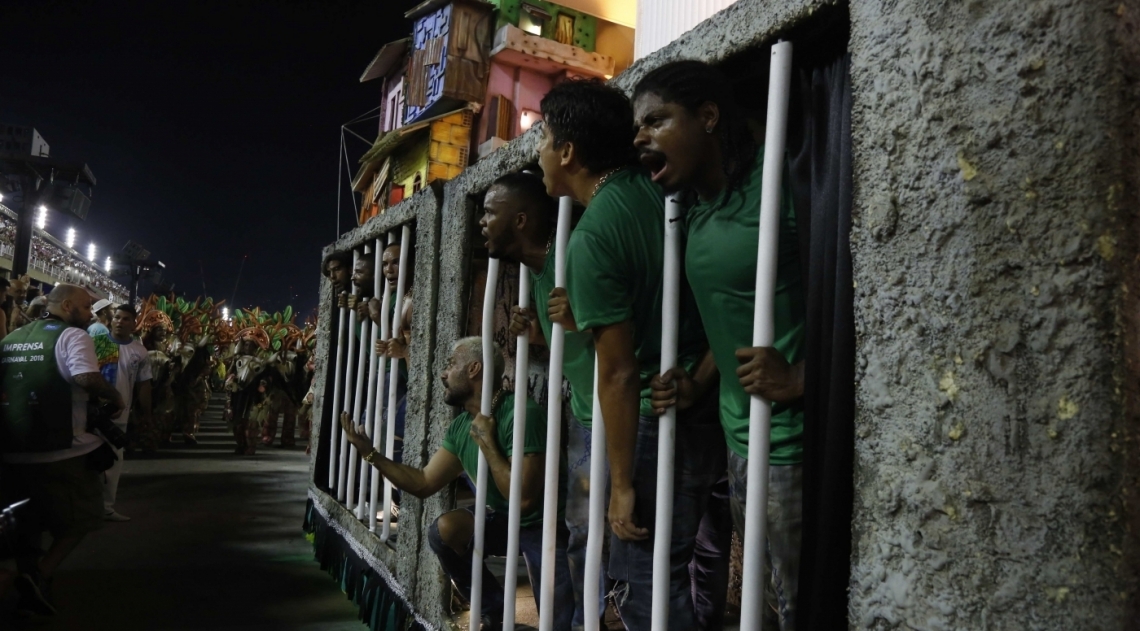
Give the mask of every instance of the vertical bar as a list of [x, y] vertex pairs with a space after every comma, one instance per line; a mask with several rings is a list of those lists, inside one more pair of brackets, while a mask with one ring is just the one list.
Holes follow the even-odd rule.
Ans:
[[604, 522], [606, 510], [605, 502], [607, 453], [605, 441], [605, 428], [598, 391], [598, 362], [595, 354], [594, 378], [593, 413], [591, 435], [591, 452], [589, 514], [586, 557], [584, 572], [584, 595], [589, 590], [591, 597], [583, 597], [585, 631], [599, 631], [601, 614], [598, 599], [592, 596], [594, 590], [601, 580], [601, 572], [604, 530]]
[[[403, 301], [406, 290], [408, 255], [410, 240], [410, 229], [408, 225], [403, 225], [401, 233], [401, 249], [397, 282], [395, 313], [388, 340], [402, 334], [403, 326]], [[387, 418], [385, 433], [385, 456], [390, 459], [394, 456], [394, 436], [397, 417], [399, 365], [399, 358], [392, 358], [389, 379]], [[385, 478], [384, 485], [384, 514], [381, 537], [381, 542], [387, 542], [390, 536], [393, 490], [392, 483]]]
[[[377, 391], [375, 405], [372, 409], [374, 417], [373, 422], [373, 448], [379, 450], [385, 445], [381, 433], [383, 417], [381, 401], [386, 374], [387, 362], [387, 353], [382, 357], [378, 356], [378, 366], [375, 379]], [[387, 482], [382, 482], [379, 470], [373, 466], [370, 479], [369, 527], [371, 532], [375, 533], [377, 525], [377, 511], [380, 485]], [[381, 321], [379, 328], [379, 339], [387, 341], [390, 337], [390, 310], [391, 291], [387, 282], [382, 280]], [[383, 249], [381, 249], [376, 270], [377, 278], [382, 278], [382, 257]], [[386, 457], [391, 457], [391, 452], [386, 448], [384, 452]], [[389, 242], [394, 241], [394, 237], [389, 236]]]
[[[335, 359], [334, 380], [334, 392], [332, 402], [332, 420], [331, 427], [333, 431], [329, 432], [330, 442], [330, 449], [328, 479], [328, 485], [330, 492], [338, 489], [337, 480], [338, 446], [345, 439], [340, 423], [340, 409], [344, 375], [347, 328], [346, 322], [347, 316], [347, 309], [338, 306], [338, 336]], [[339, 305], [339, 293], [337, 299]]]
[[[546, 484], [544, 501], [541, 581], [539, 599], [539, 631], [552, 631], [554, 618], [555, 567], [557, 541], [558, 499], [558, 482], [560, 473], [563, 363], [565, 340], [565, 332], [561, 323], [553, 323], [551, 332], [548, 387], [547, 436], [545, 476]], [[565, 287], [565, 251], [569, 235], [572, 206], [572, 198], [565, 196], [560, 198], [555, 243], [555, 287]], [[545, 309], [546, 305], [536, 304], [535, 309]]]
[[[365, 409], [365, 426], [371, 428], [368, 435], [373, 437], [373, 447], [376, 448], [376, 426], [379, 415], [376, 411], [378, 404], [378, 367], [380, 360], [374, 351], [381, 327], [373, 323], [370, 327], [371, 333], [366, 351], [369, 358], [369, 373]], [[368, 467], [362, 461], [356, 516], [358, 520], [364, 520], [366, 508], [371, 515], [369, 519], [370, 529], [374, 530], [376, 501], [369, 498], [370, 480], [378, 472], [372, 467]], [[373, 268], [374, 280], [372, 297], [377, 298], [381, 297], [382, 262], [383, 242], [381, 237], [376, 237], [373, 246], [374, 259]], [[367, 474], [371, 469], [372, 475]]]
[[[356, 354], [355, 333], [357, 318], [355, 309], [349, 309], [348, 320], [348, 351], [343, 392], [343, 401], [338, 401], [340, 411], [349, 412], [351, 408], [350, 403], [351, 390], [350, 386], [353, 382], [356, 365]], [[342, 434], [338, 467], [338, 474], [337, 499], [342, 503], [346, 500], [347, 462], [349, 455], [349, 446], [346, 435]], [[360, 252], [354, 249], [353, 254], [353, 270], [360, 257]], [[351, 293], [354, 297], [358, 293], [356, 287], [352, 284]], [[357, 419], [353, 418], [351, 422], [355, 423]], [[340, 413], [338, 410], [338, 423]]]
[[[770, 347], [774, 341], [774, 295], [778, 249], [779, 207], [791, 68], [792, 43], [780, 41], [772, 47], [768, 107], [757, 257], [753, 346]], [[770, 435], [771, 407], [768, 401], [755, 395], [751, 397], [743, 559], [742, 593], [758, 597], [742, 599], [741, 631], [761, 631], [765, 589], [764, 581]]]
[[[653, 566], [652, 617], [651, 627], [652, 631], [664, 631], [668, 630], [669, 608], [670, 561], [672, 530], [675, 441], [677, 414], [676, 406], [670, 406], [659, 419], [659, 426], [656, 510], [654, 532]], [[680, 279], [680, 249], [679, 223], [681, 206], [672, 195], [666, 201], [664, 232], [662, 331], [660, 365], [661, 374], [676, 366], [677, 356]]]
[[[478, 629], [481, 621], [482, 569], [483, 565], [485, 533], [486, 502], [488, 478], [488, 467], [485, 456], [480, 449], [478, 460], [476, 479], [476, 498], [474, 506], [474, 533], [472, 563], [471, 590], [470, 629]], [[480, 412], [484, 415], [492, 415], [492, 400], [495, 387], [492, 368], [494, 364], [493, 333], [494, 306], [499, 272], [499, 259], [489, 257], [483, 308], [482, 335], [483, 361], [481, 403]]]
[[[357, 354], [357, 361], [352, 412], [352, 420], [353, 424], [359, 424], [363, 415], [363, 407], [366, 388], [366, 375], [369, 362], [367, 347], [371, 325], [369, 318], [358, 318], [360, 329]], [[346, 507], [351, 510], [356, 508], [358, 495], [357, 482], [357, 475], [362, 455], [354, 446], [350, 446], [348, 467]], [[361, 260], [366, 260], [364, 257], [371, 253], [368, 247], [364, 245]]]
[[[523, 331], [516, 339], [516, 357], [514, 391], [513, 442], [511, 464], [511, 473], [508, 503], [508, 537], [504, 583], [504, 631], [513, 631], [515, 623], [515, 609], [518, 567], [519, 536], [521, 517], [522, 474], [525, 445], [528, 372], [529, 362], [529, 331]], [[518, 287], [519, 295], [519, 307], [525, 310], [529, 307], [530, 282], [529, 268], [520, 263]]]

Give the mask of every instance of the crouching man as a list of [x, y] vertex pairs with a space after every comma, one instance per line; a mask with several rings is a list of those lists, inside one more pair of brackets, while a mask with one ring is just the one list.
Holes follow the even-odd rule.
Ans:
[[[446, 403], [463, 409], [452, 421], [441, 447], [422, 470], [391, 461], [375, 450], [363, 426], [353, 426], [346, 412], [340, 418], [348, 439], [372, 466], [399, 489], [421, 498], [430, 497], [465, 472], [475, 482], [479, 452], [485, 456], [492, 479], [487, 484], [487, 509], [484, 550], [487, 555], [504, 555], [507, 549], [509, 488], [513, 457], [514, 394], [496, 388], [489, 418], [480, 414], [484, 370], [480, 337], [467, 337], [456, 342], [442, 377]], [[542, 525], [546, 432], [544, 413], [534, 401], [527, 400], [525, 450], [520, 460], [523, 471], [519, 551], [525, 559], [534, 593], [540, 593]], [[470, 596], [474, 523], [473, 512], [459, 508], [441, 515], [429, 528], [428, 541], [444, 569], [466, 599]], [[560, 631], [569, 631], [574, 610], [574, 596], [566, 556], [567, 532], [560, 513], [556, 549], [554, 627]], [[481, 612], [483, 629], [496, 629], [502, 626], [504, 591], [484, 564]], [[496, 344], [491, 376], [497, 386], [503, 379], [503, 354]]]

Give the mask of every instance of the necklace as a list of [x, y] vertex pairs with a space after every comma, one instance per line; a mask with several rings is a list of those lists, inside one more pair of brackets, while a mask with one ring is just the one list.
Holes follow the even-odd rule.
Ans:
[[491, 406], [490, 407], [491, 415], [493, 416], [495, 411], [499, 404], [502, 394], [503, 396], [504, 390], [501, 388], [494, 393]]
[[549, 255], [555, 236], [557, 228], [553, 228], [550, 233], [547, 243], [545, 247], [544, 255], [544, 259]]
[[600, 189], [609, 178], [611, 176], [615, 173], [621, 169], [621, 167], [617, 167], [602, 175], [602, 176], [594, 186], [592, 195], [591, 200], [597, 194]]

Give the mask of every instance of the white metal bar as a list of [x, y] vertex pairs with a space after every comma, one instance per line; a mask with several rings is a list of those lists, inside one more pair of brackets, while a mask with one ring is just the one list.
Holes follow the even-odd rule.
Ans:
[[[334, 376], [334, 390], [332, 408], [332, 425], [333, 430], [330, 434], [330, 450], [328, 482], [330, 491], [338, 489], [338, 478], [337, 467], [339, 460], [338, 456], [340, 443], [346, 442], [340, 423], [342, 394], [344, 379], [346, 340], [348, 331], [347, 320], [347, 309], [343, 307], [338, 307], [338, 337], [336, 350]], [[338, 305], [340, 296], [338, 293], [337, 297]]]
[[[392, 327], [389, 332], [389, 341], [403, 332], [403, 303], [408, 275], [407, 269], [410, 243], [410, 229], [408, 225], [404, 225], [401, 232], [400, 251], [395, 310]], [[392, 358], [389, 379], [387, 418], [385, 429], [385, 456], [390, 459], [394, 456], [395, 426], [397, 417], [399, 366], [399, 358]], [[386, 478], [384, 484], [384, 511], [381, 536], [381, 542], [387, 542], [390, 536], [392, 518], [393, 486]]]
[[[772, 46], [759, 231], [757, 257], [754, 322], [752, 344], [756, 347], [771, 347], [774, 341], [774, 293], [776, 280], [778, 252], [779, 206], [785, 145], [791, 68], [792, 43], [782, 41]], [[758, 631], [762, 630], [765, 587], [765, 571], [764, 554], [766, 540], [771, 410], [769, 402], [756, 395], [751, 397], [743, 559], [742, 593], [755, 596], [742, 599], [741, 631]]]
[[[371, 333], [366, 351], [369, 358], [369, 373], [365, 409], [365, 425], [370, 428], [368, 436], [373, 437], [373, 447], [377, 448], [378, 402], [378, 374], [380, 359], [374, 351], [381, 327], [372, 322]], [[364, 520], [366, 508], [370, 516], [369, 518], [370, 528], [374, 531], [375, 526], [376, 502], [371, 498], [369, 489], [373, 488], [370, 482], [377, 472], [375, 468], [369, 467], [361, 461], [361, 479], [356, 514], [357, 519]], [[382, 254], [384, 247], [382, 237], [376, 237], [373, 246], [374, 261], [373, 266], [374, 283], [372, 296], [378, 299], [381, 295], [382, 278]], [[371, 475], [367, 474], [371, 468]]]
[[591, 440], [590, 490], [589, 501], [589, 518], [584, 576], [584, 594], [590, 593], [591, 597], [583, 597], [584, 623], [585, 631], [599, 631], [601, 614], [598, 599], [592, 596], [601, 579], [605, 512], [606, 469], [607, 455], [605, 440], [605, 429], [600, 400], [598, 394], [598, 362], [595, 354], [594, 373], [594, 385]]
[[[672, 534], [675, 440], [677, 416], [677, 406], [670, 406], [659, 419], [656, 514], [654, 530], [652, 614], [651, 630], [656, 631], [667, 631], [669, 622], [670, 556]], [[681, 207], [675, 198], [670, 195], [665, 204], [664, 236], [662, 328], [660, 370], [662, 374], [675, 367], [677, 359], [680, 279], [680, 235], [679, 230]]]
[[[478, 460], [476, 480], [476, 497], [474, 507], [474, 533], [472, 563], [471, 590], [470, 629], [479, 629], [481, 612], [482, 575], [485, 535], [486, 502], [488, 478], [488, 467], [485, 456], [480, 449]], [[483, 361], [481, 403], [480, 410], [481, 414], [488, 416], [492, 414], [492, 400], [495, 387], [493, 372], [494, 360], [493, 353], [494, 307], [499, 271], [499, 259], [489, 257], [483, 307], [482, 336]]]
[[[375, 381], [377, 391], [373, 410], [373, 448], [379, 450], [385, 444], [381, 434], [383, 417], [381, 401], [383, 386], [386, 378], [387, 354], [382, 357], [377, 356], [378, 364]], [[377, 512], [379, 497], [379, 489], [382, 483], [379, 469], [373, 468], [370, 481], [369, 526], [371, 532], [376, 532], [377, 522]], [[390, 337], [390, 308], [391, 290], [389, 284], [382, 280], [381, 321], [379, 328], [379, 339], [387, 341]], [[383, 278], [382, 269], [382, 258], [383, 248], [380, 254], [375, 272], [378, 278]], [[385, 456], [391, 459], [391, 452], [385, 447]], [[394, 237], [389, 236], [389, 242], [394, 241]], [[385, 514], [389, 511], [386, 505]], [[386, 504], [389, 498], [385, 498]]]
[[[369, 359], [367, 344], [370, 337], [371, 321], [367, 318], [361, 318], [357, 317], [361, 328], [357, 348], [357, 359], [352, 413], [354, 426], [362, 420], [366, 390], [366, 378]], [[351, 445], [348, 467], [346, 507], [351, 510], [356, 508], [359, 491], [357, 487], [357, 475], [361, 462], [362, 455], [357, 448]], [[366, 260], [366, 256], [371, 253], [366, 245], [363, 249], [361, 261]]]
[[[553, 631], [554, 613], [555, 571], [558, 523], [558, 483], [560, 475], [562, 408], [562, 390], [565, 335], [564, 327], [559, 323], [552, 323], [551, 338], [548, 342], [550, 350], [548, 388], [547, 433], [543, 527], [541, 581], [539, 599], [539, 631]], [[555, 287], [565, 287], [565, 252], [570, 230], [570, 222], [572, 211], [572, 198], [565, 196], [560, 198], [555, 243]], [[534, 309], [546, 309], [546, 304], [536, 304]]]
[[[515, 607], [517, 586], [519, 537], [521, 514], [523, 461], [525, 452], [526, 412], [528, 396], [529, 342], [529, 331], [523, 331], [517, 338], [514, 391], [513, 440], [508, 507], [508, 538], [504, 584], [504, 631], [513, 631], [515, 624]], [[530, 282], [529, 269], [520, 262], [518, 288], [520, 309], [528, 309], [530, 301]]]
[[[342, 411], [351, 412], [351, 402], [352, 390], [350, 386], [354, 381], [356, 363], [356, 355], [355, 332], [357, 321], [357, 315], [355, 309], [349, 309], [348, 321], [349, 341], [347, 345], [348, 351], [343, 392], [343, 401], [338, 402]], [[345, 502], [347, 495], [346, 491], [347, 479], [347, 463], [350, 452], [347, 435], [343, 435], [340, 447], [340, 457], [338, 465], [338, 476], [337, 497], [340, 502]], [[360, 257], [360, 251], [353, 250], [353, 270]], [[351, 295], [356, 296], [358, 292], [354, 284], [352, 284]], [[352, 417], [351, 422], [356, 423], [358, 419]], [[354, 455], [355, 450], [351, 450]]]

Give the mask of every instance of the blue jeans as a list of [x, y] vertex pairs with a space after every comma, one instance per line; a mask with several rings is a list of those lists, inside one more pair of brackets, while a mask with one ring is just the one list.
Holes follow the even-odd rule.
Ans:
[[[669, 629], [679, 631], [697, 629], [700, 617], [708, 620], [716, 609], [723, 611], [727, 595], [728, 565], [731, 526], [724, 517], [722, 505], [718, 516], [707, 520], [702, 538], [705, 554], [695, 555], [699, 535], [716, 483], [723, 479], [726, 467], [726, 447], [718, 416], [718, 397], [714, 390], [690, 409], [678, 413], [675, 447], [674, 485], [669, 597]], [[623, 541], [612, 535], [608, 573], [615, 581], [615, 603], [628, 631], [648, 631], [651, 626], [653, 571], [653, 537], [643, 541]], [[642, 417], [639, 422], [633, 483], [636, 495], [635, 517], [637, 523], [653, 532], [656, 509], [658, 417]], [[720, 551], [716, 558], [709, 558], [708, 551]], [[699, 615], [694, 604], [700, 601], [702, 610]]]
[[[802, 465], [770, 465], [768, 490], [766, 564], [770, 579], [766, 587], [767, 619], [776, 618], [780, 631], [794, 631], [796, 627], [796, 608], [802, 529], [802, 497], [803, 475]], [[747, 460], [731, 451], [728, 458], [730, 498], [733, 521], [743, 538], [745, 523], [747, 484]], [[766, 629], [776, 628], [774, 624], [765, 624]]]
[[[592, 432], [578, 423], [572, 416], [567, 419], [568, 435], [566, 442], [566, 468], [568, 476], [568, 490], [566, 502], [565, 519], [569, 534], [567, 553], [575, 598], [575, 608], [573, 622], [575, 628], [582, 627], [584, 623], [585, 578], [584, 573], [589, 521], [589, 505]], [[599, 602], [599, 612], [604, 611], [605, 577], [600, 575], [597, 590], [591, 590], [591, 599], [595, 592]], [[608, 532], [608, 522], [605, 527]]]
[[[574, 597], [566, 555], [568, 533], [564, 525], [559, 524], [555, 557], [554, 630], [559, 631], [570, 631], [574, 607]], [[468, 542], [465, 553], [461, 555], [445, 543], [440, 535], [437, 518], [428, 529], [428, 542], [443, 568], [465, 599], [470, 600], [472, 553], [472, 541]], [[524, 558], [533, 591], [537, 596], [541, 591], [542, 526], [540, 522], [520, 529], [519, 552]], [[486, 514], [484, 550], [486, 556], [500, 556], [506, 554], [508, 535], [508, 514], [488, 509]], [[481, 615], [490, 618], [493, 626], [502, 626], [504, 599], [503, 589], [484, 563], [483, 569]]]

